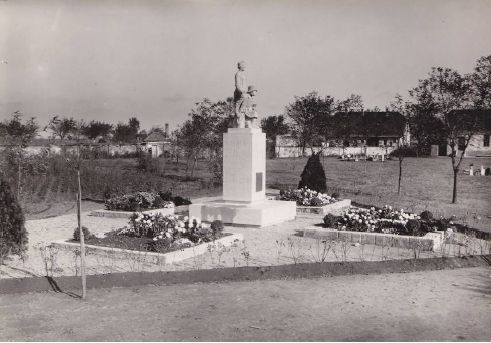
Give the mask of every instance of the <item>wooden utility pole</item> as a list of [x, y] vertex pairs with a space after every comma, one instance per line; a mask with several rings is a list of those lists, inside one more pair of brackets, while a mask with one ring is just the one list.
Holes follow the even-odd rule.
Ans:
[[22, 151], [22, 147], [23, 146], [19, 145], [18, 149], [18, 166], [17, 185], [17, 198], [20, 202], [21, 188], [21, 169]]
[[81, 170], [77, 169], [78, 192], [77, 195], [77, 213], [78, 225], [80, 240], [80, 251], [81, 265], [82, 287], [82, 299], [86, 299], [86, 269], [85, 252], [84, 235], [81, 223], [81, 190], [80, 171]]

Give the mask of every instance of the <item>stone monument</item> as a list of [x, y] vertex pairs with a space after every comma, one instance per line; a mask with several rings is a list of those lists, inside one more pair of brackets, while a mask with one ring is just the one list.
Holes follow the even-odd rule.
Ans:
[[296, 202], [290, 201], [267, 200], [265, 191], [266, 169], [266, 136], [256, 124], [257, 114], [252, 98], [257, 91], [253, 86], [245, 87], [245, 76], [243, 72], [245, 64], [239, 63], [240, 83], [237, 87], [237, 73], [236, 75], [236, 89], [234, 93], [235, 113], [238, 118], [235, 127], [229, 129], [223, 136], [223, 194], [221, 199], [204, 203], [191, 204], [189, 208], [189, 215], [200, 218], [207, 223], [216, 220], [220, 220], [227, 224], [243, 225], [261, 227], [275, 224], [285, 221], [294, 219], [296, 215]]

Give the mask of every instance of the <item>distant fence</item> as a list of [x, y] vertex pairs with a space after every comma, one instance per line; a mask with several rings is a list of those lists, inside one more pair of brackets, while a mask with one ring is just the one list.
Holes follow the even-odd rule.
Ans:
[[310, 156], [312, 153], [312, 151], [316, 153], [322, 150], [322, 155], [327, 156], [356, 155], [372, 156], [373, 155], [387, 155], [397, 148], [394, 146], [384, 146], [372, 147], [368, 146], [356, 147], [326, 147], [322, 149], [322, 147], [306, 148], [304, 154], [302, 154], [302, 148], [297, 146], [275, 146], [275, 158], [282, 158], [293, 157]]

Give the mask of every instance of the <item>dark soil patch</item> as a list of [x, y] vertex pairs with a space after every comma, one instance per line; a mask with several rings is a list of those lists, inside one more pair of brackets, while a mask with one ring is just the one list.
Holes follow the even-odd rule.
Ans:
[[[148, 252], [167, 253], [185, 248], [188, 246], [172, 245], [156, 245], [152, 238], [142, 237], [132, 237], [123, 235], [119, 235], [115, 232], [110, 232], [103, 238], [98, 238], [94, 236], [85, 239], [85, 244], [90, 245], [112, 248], [124, 249], [128, 250], [137, 251]], [[219, 239], [231, 235], [230, 233], [222, 233], [215, 239]], [[68, 242], [74, 243], [78, 243], [78, 241], [72, 239]]]
[[[407, 273], [411, 272], [476, 267], [487, 267], [491, 265], [491, 255], [445, 258], [447, 257], [418, 259], [379, 261], [306, 263], [274, 266], [224, 268], [182, 271], [156, 272], [133, 272], [93, 275], [87, 275], [87, 288], [132, 287], [151, 284], [156, 285], [184, 284], [188, 283], [207, 282], [270, 280], [327, 277], [346, 275], [365, 274]], [[39, 277], [8, 279], [0, 280], [0, 294], [6, 294], [47, 291], [64, 292], [81, 288], [80, 277], [76, 276], [55, 277]]]

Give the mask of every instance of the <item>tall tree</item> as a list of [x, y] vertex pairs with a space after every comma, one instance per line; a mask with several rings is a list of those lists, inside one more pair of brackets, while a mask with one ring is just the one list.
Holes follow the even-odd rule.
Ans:
[[16, 151], [15, 155], [17, 156], [16, 162], [17, 166], [17, 197], [20, 198], [21, 182], [22, 159], [24, 154], [24, 150], [37, 134], [39, 130], [39, 126], [36, 122], [34, 117], [24, 122], [22, 120], [22, 114], [19, 110], [12, 114], [12, 119], [0, 124], [0, 134], [6, 137], [12, 146], [16, 146]]
[[352, 94], [344, 100], [341, 100], [336, 103], [336, 110], [340, 112], [360, 112], [364, 110], [364, 107], [362, 98], [360, 95]]
[[320, 131], [321, 123], [324, 117], [331, 115], [334, 109], [335, 100], [329, 96], [322, 98], [319, 96], [317, 92], [313, 91], [305, 96], [301, 97], [296, 96], [294, 102], [289, 104], [285, 110], [285, 115], [289, 118], [292, 135], [297, 141], [298, 145], [302, 148], [302, 154], [304, 154], [307, 147], [311, 147], [311, 149], [321, 141], [322, 141], [322, 134]]
[[289, 133], [289, 128], [287, 124], [283, 115], [277, 116], [269, 116], [261, 120], [261, 127], [265, 134], [268, 139], [275, 140], [277, 135], [283, 135]]
[[[469, 106], [470, 86], [465, 77], [461, 76], [458, 72], [449, 68], [433, 67], [428, 78], [419, 81], [418, 86], [409, 92], [414, 101], [414, 106], [418, 109], [423, 108], [430, 117], [432, 113], [435, 119], [440, 122], [440, 131], [451, 150], [449, 155], [452, 161], [453, 177], [453, 184], [452, 203], [457, 203], [457, 185], [458, 175], [465, 151], [473, 135], [476, 131], [478, 122], [465, 112], [455, 111]], [[459, 157], [458, 155], [459, 146], [462, 149]], [[459, 140], [464, 140], [463, 144], [459, 144]]]
[[186, 174], [189, 170], [189, 164], [192, 158], [191, 176], [193, 175], [198, 158], [203, 151], [207, 150], [210, 155], [210, 160], [221, 159], [222, 135], [227, 129], [229, 121], [233, 113], [233, 103], [230, 101], [224, 101], [212, 102], [207, 98], [196, 104], [189, 114], [189, 119], [185, 121], [181, 127], [177, 136], [179, 144], [186, 153], [187, 161]]
[[68, 118], [69, 117], [64, 117], [60, 118], [59, 116], [54, 116], [48, 123], [47, 127], [45, 128], [50, 130], [54, 138], [58, 138], [62, 141], [69, 136], [70, 133], [72, 132], [76, 125], [76, 121], [72, 117]]
[[470, 83], [471, 91], [470, 97], [474, 108], [491, 108], [491, 55], [481, 57], [477, 62], [473, 72], [468, 77]]
[[105, 141], [113, 129], [113, 125], [100, 121], [96, 121], [92, 120], [91, 122], [86, 125], [83, 131], [83, 134], [87, 136], [90, 139], [94, 139], [101, 136]]
[[137, 118], [133, 117], [129, 119], [128, 124], [118, 123], [114, 130], [113, 141], [120, 143], [132, 143], [136, 140], [138, 132], [139, 132], [140, 124]]

